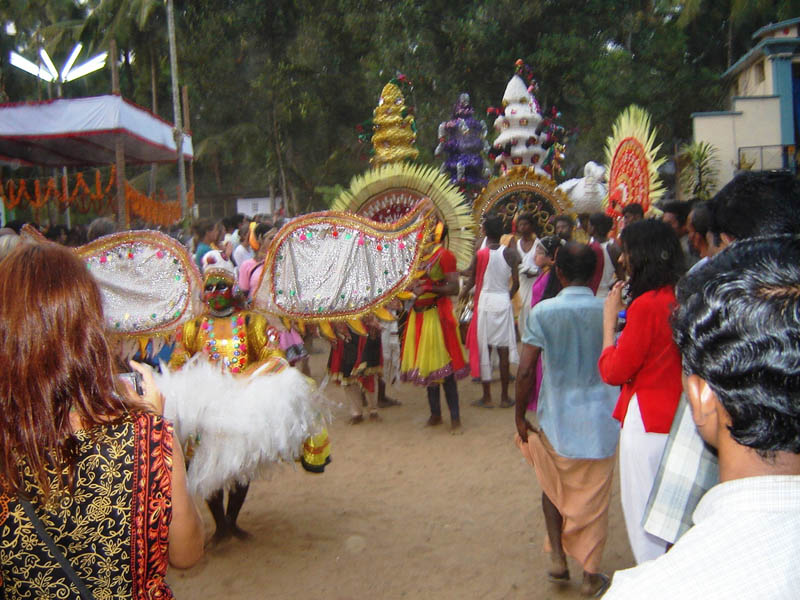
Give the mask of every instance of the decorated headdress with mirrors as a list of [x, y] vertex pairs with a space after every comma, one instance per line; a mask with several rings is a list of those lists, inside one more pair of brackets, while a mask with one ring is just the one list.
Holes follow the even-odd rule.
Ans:
[[384, 305], [402, 294], [413, 281], [423, 274], [420, 270], [433, 238], [435, 225], [434, 210], [430, 201], [421, 201], [397, 221], [382, 223], [346, 212], [330, 211], [308, 214], [293, 220], [282, 228], [270, 244], [261, 278], [253, 295], [253, 308], [280, 317], [286, 322], [295, 322], [302, 328], [305, 323], [316, 323], [324, 335], [332, 339], [334, 335], [330, 322], [346, 322], [356, 333], [367, 334], [362, 319], [371, 315], [387, 321], [395, 319]]
[[663, 194], [664, 188], [658, 174], [658, 169], [666, 160], [662, 157], [656, 157], [661, 145], [655, 145], [656, 133], [652, 127], [649, 113], [639, 106], [631, 105], [619, 115], [612, 128], [612, 135], [607, 138], [605, 150], [606, 167], [608, 174], [608, 195], [604, 202], [605, 212], [615, 220], [615, 226], [621, 220], [623, 209], [630, 204], [640, 204], [646, 217], [658, 214], [654, 204]]
[[428, 199], [432, 205], [431, 217], [446, 224], [448, 231], [447, 247], [455, 254], [460, 269], [466, 268], [471, 261], [475, 234], [475, 228], [470, 216], [470, 208], [461, 192], [449, 182], [449, 178], [434, 167], [400, 162], [373, 169], [352, 179], [349, 188], [340, 194], [332, 204], [334, 210], [348, 211], [381, 223], [397, 222], [412, 211], [420, 201]]
[[473, 219], [479, 224], [485, 215], [496, 214], [502, 217], [508, 231], [519, 214], [526, 213], [531, 214], [535, 236], [540, 237], [555, 234], [553, 218], [561, 214], [567, 214], [575, 218], [571, 201], [561, 190], [557, 189], [557, 184], [553, 179], [536, 173], [535, 169], [528, 167], [512, 167], [503, 175], [492, 178], [476, 200], [473, 207]]

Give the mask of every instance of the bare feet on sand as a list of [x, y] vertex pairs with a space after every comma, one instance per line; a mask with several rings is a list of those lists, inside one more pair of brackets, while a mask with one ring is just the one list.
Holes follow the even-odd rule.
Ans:
[[584, 571], [584, 576], [580, 591], [581, 595], [585, 597], [596, 598], [603, 595], [610, 585], [610, 580], [608, 576], [602, 573], [591, 574]]
[[570, 579], [567, 563], [565, 555], [560, 555], [552, 551], [551, 556], [551, 567], [547, 572], [547, 577], [550, 582], [559, 583], [559, 584], [568, 582]]
[[472, 402], [470, 406], [485, 408], [494, 408], [494, 404], [490, 398], [483, 398], [483, 397], [479, 399]]
[[244, 541], [252, 539], [252, 535], [239, 527], [235, 524], [230, 526], [230, 531], [233, 536], [240, 540]]
[[212, 549], [219, 545], [224, 541], [232, 536], [232, 531], [227, 527], [223, 529], [217, 529], [213, 535], [205, 544], [205, 549]]
[[378, 399], [377, 406], [380, 408], [386, 408], [403, 405], [400, 401], [394, 399], [387, 396], [382, 399]]

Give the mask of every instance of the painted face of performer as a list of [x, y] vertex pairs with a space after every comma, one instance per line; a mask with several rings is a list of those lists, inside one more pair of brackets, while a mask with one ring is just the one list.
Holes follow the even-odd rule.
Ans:
[[232, 282], [220, 276], [212, 275], [206, 279], [204, 290], [203, 298], [211, 310], [215, 312], [224, 312], [233, 306], [233, 289]]

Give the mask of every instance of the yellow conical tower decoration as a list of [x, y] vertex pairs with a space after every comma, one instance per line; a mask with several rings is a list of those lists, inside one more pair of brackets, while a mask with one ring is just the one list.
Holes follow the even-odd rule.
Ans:
[[420, 152], [415, 148], [416, 136], [416, 127], [415, 120], [405, 103], [405, 99], [397, 83], [393, 81], [386, 84], [382, 90], [378, 105], [373, 112], [373, 133], [372, 140], [374, 151], [370, 163], [373, 168], [392, 163], [415, 160]]

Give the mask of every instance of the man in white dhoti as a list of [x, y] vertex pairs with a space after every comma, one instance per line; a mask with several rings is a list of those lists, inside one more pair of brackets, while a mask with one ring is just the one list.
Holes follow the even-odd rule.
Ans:
[[480, 377], [484, 395], [472, 405], [490, 408], [494, 406], [490, 387], [492, 371], [490, 356], [491, 347], [497, 349], [499, 361], [502, 388], [500, 406], [506, 408], [514, 405], [508, 394], [510, 375], [510, 363], [519, 363], [513, 312], [511, 299], [519, 288], [518, 266], [520, 259], [515, 248], [502, 246], [499, 241], [503, 233], [503, 222], [501, 216], [488, 216], [483, 225], [486, 236], [486, 246], [478, 251], [469, 269], [469, 279], [465, 289], [469, 290], [475, 285], [474, 315], [467, 334], [471, 373], [473, 378]]

